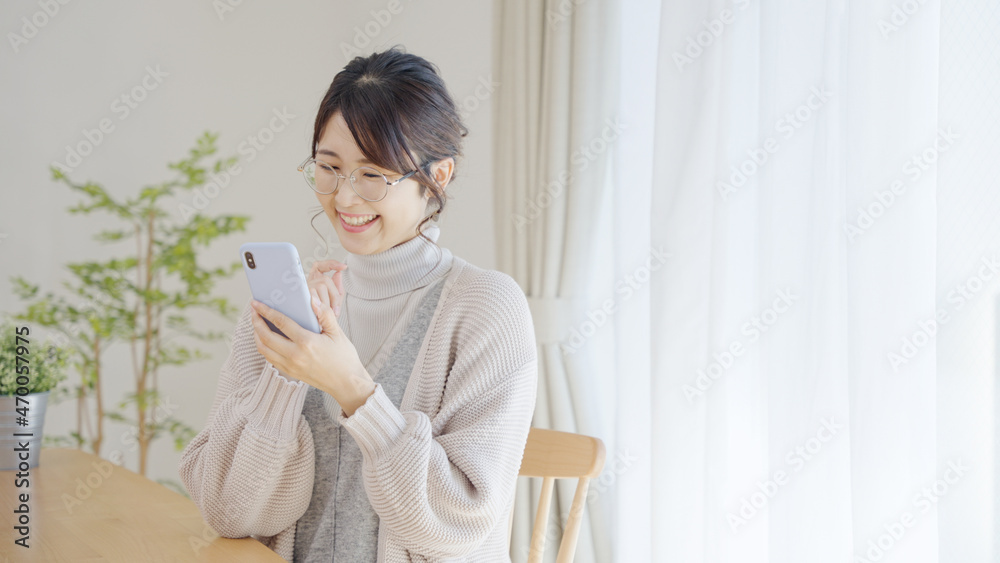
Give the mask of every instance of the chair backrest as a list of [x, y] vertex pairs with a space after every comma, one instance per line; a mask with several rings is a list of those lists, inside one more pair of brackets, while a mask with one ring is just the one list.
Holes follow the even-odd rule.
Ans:
[[[554, 480], [561, 478], [578, 478], [578, 483], [564, 530], [557, 557], [557, 563], [571, 563], [574, 557], [590, 479], [598, 477], [603, 469], [605, 461], [605, 447], [600, 439], [579, 434], [531, 427], [520, 467], [519, 476], [544, 478], [532, 534], [528, 563], [540, 563], [544, 552], [545, 538]], [[508, 544], [511, 536], [513, 513], [512, 509], [509, 515]]]

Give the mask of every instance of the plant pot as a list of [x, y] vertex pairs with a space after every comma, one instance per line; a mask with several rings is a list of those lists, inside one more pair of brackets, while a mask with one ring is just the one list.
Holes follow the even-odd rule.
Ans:
[[[49, 391], [33, 393], [21, 396], [21, 402], [16, 395], [0, 395], [0, 470], [26, 469], [20, 463], [27, 461], [27, 470], [38, 466], [40, 458], [42, 439], [42, 433]], [[20, 408], [23, 413], [27, 406], [26, 425], [21, 425], [18, 421], [22, 418], [16, 409]], [[27, 459], [22, 461], [21, 456], [26, 455], [20, 445], [27, 445]], [[14, 434], [24, 434], [19, 437]]]

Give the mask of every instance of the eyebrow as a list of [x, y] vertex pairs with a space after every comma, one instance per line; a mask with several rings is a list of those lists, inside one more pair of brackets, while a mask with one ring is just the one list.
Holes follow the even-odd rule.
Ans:
[[[336, 158], [341, 158], [336, 152], [324, 149], [317, 150], [317, 154], [327, 155]], [[375, 163], [363, 158], [358, 160], [359, 163], [372, 165]]]

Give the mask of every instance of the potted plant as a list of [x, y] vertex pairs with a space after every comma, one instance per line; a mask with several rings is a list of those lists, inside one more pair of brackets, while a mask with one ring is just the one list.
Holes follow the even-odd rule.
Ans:
[[28, 326], [5, 319], [0, 326], [0, 450], [0, 470], [25, 469], [19, 464], [26, 460], [28, 469], [36, 467], [39, 462], [45, 413], [50, 391], [66, 378], [67, 350], [54, 345], [49, 339], [42, 343]]
[[[110, 446], [109, 459], [119, 465], [123, 463], [122, 445], [129, 445], [128, 451], [138, 450], [138, 474], [146, 476], [150, 448], [157, 438], [169, 436], [179, 452], [195, 434], [195, 430], [173, 415], [169, 397], [161, 396], [159, 378], [161, 371], [209, 357], [204, 353], [183, 343], [190, 338], [197, 343], [226, 338], [226, 331], [203, 330], [188, 316], [200, 309], [216, 313], [234, 323], [240, 310], [223, 297], [213, 295], [216, 281], [243, 270], [240, 259], [207, 268], [198, 262], [199, 251], [218, 238], [244, 231], [248, 215], [210, 215], [204, 212], [210, 202], [204, 194], [214, 197], [239, 170], [237, 157], [215, 157], [217, 134], [204, 132], [185, 157], [166, 165], [171, 174], [164, 181], [145, 185], [130, 196], [120, 197], [94, 181], [77, 182], [56, 166], [51, 167], [52, 178], [84, 197], [67, 210], [73, 214], [99, 214], [102, 228], [93, 238], [115, 249], [113, 258], [74, 262], [66, 265], [73, 278], [62, 283], [71, 298], [46, 290], [20, 276], [11, 277], [13, 293], [28, 304], [27, 311], [13, 316], [17, 321], [54, 330], [70, 352], [70, 363], [81, 378], [68, 395], [76, 400], [78, 428], [67, 437], [48, 437], [47, 443], [87, 449], [102, 457]], [[107, 373], [104, 355], [115, 343], [131, 357], [132, 374]], [[103, 392], [106, 376], [118, 378], [128, 375], [135, 388], [110, 405]], [[106, 419], [127, 426], [120, 439], [108, 440], [103, 427]], [[161, 483], [182, 490], [179, 486], [161, 479]]]

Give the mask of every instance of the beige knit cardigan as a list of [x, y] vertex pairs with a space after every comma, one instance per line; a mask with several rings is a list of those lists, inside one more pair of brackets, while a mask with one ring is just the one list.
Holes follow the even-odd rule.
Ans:
[[[527, 300], [519, 285], [505, 273], [483, 269], [455, 256], [399, 408], [392, 404], [377, 381], [375, 393], [348, 419], [341, 410], [338, 420], [356, 440], [363, 454], [364, 489], [380, 519], [377, 562], [440, 561], [508, 562], [508, 517], [536, 400], [537, 382], [537, 355], [534, 330]], [[291, 562], [296, 523], [310, 504], [314, 477], [314, 441], [302, 411], [308, 385], [284, 378], [255, 348], [249, 300], [234, 331], [231, 353], [222, 368], [215, 398], [205, 428], [185, 447], [179, 467], [181, 479], [208, 524], [223, 538], [253, 537]]]

